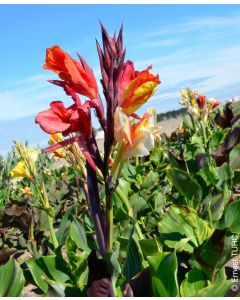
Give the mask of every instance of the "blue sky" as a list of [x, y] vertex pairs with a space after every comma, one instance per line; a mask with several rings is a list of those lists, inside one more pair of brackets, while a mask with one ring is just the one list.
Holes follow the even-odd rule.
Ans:
[[153, 98], [143, 107], [139, 111], [140, 115], [149, 106], [153, 106], [160, 112], [178, 108], [179, 94], [179, 89], [190, 86], [210, 97], [215, 97], [221, 100], [240, 94], [240, 5], [234, 5], [0, 5], [0, 35], [1, 39], [0, 56], [0, 152], [4, 152], [10, 149], [12, 140], [28, 141], [33, 145], [37, 144], [44, 145], [48, 137], [33, 123], [36, 113], [48, 107], [50, 102], [54, 100], [63, 100], [70, 105], [70, 100], [65, 97], [62, 90], [48, 83], [47, 80], [56, 78], [55, 74], [42, 69], [45, 57], [45, 48], [57, 44], [76, 58], [76, 51], [82, 55], [93, 69], [97, 78], [100, 79], [100, 74], [97, 54], [95, 46], [95, 38], [100, 39], [100, 31], [99, 20], [101, 20], [111, 34], [123, 23], [124, 27], [124, 43], [127, 49], [127, 58], [135, 62], [137, 69], [143, 69], [152, 64], [154, 73], [159, 73], [162, 82]]

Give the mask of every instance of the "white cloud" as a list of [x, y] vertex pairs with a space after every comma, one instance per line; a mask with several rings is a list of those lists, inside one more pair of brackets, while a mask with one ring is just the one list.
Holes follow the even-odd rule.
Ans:
[[150, 32], [147, 32], [146, 35], [148, 37], [161, 36], [165, 36], [176, 32], [180, 33], [187, 32], [198, 31], [198, 32], [203, 29], [212, 30], [217, 30], [218, 28], [225, 29], [223, 28], [228, 28], [232, 26], [239, 26], [240, 24], [240, 15], [238, 11], [231, 16], [217, 17], [218, 16], [206, 17], [196, 18], [188, 20], [186, 20], [180, 23], [176, 23], [162, 27], [162, 25], [160, 29], [156, 29]]

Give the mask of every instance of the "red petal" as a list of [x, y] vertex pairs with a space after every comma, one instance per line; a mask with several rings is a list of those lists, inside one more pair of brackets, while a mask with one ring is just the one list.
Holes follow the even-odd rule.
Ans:
[[68, 123], [64, 123], [62, 119], [56, 114], [51, 110], [50, 109], [41, 112], [37, 114], [35, 121], [35, 122], [39, 124], [42, 129], [47, 133], [51, 134], [60, 132], [64, 132], [66, 130], [70, 127], [70, 124]]
[[54, 101], [52, 102], [51, 102], [50, 106], [54, 113], [58, 115], [62, 120], [68, 122], [69, 120], [70, 115], [69, 114], [62, 101]]

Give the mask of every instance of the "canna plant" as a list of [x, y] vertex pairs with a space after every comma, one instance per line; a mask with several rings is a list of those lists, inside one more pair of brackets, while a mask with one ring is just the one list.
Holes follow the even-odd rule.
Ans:
[[[0, 269], [1, 279], [8, 272], [0, 292], [4, 296], [23, 296], [23, 286], [31, 283], [39, 288], [38, 293], [45, 296], [212, 296], [240, 295], [238, 291], [231, 291], [232, 283], [228, 272], [233, 249], [235, 255], [239, 254], [240, 231], [239, 220], [240, 205], [239, 194], [240, 177], [239, 146], [240, 142], [239, 123], [239, 103], [222, 106], [216, 101], [189, 89], [181, 91], [182, 99], [180, 103], [186, 107], [187, 115], [183, 117], [183, 122], [171, 136], [159, 135], [160, 128], [156, 122], [156, 111], [150, 107], [143, 116], [139, 116], [137, 111], [154, 93], [160, 82], [159, 76], [151, 74], [150, 67], [142, 71], [136, 71], [133, 62], [125, 60], [122, 38], [122, 29], [111, 38], [102, 25], [102, 47], [97, 41], [97, 49], [100, 61], [103, 97], [91, 68], [79, 54], [77, 61], [57, 46], [48, 48], [44, 68], [57, 74], [60, 78], [49, 82], [62, 88], [74, 103], [68, 107], [60, 100], [50, 102], [50, 108], [37, 114], [36, 122], [50, 137], [49, 146], [41, 153], [15, 142], [18, 158], [11, 172], [12, 176], [21, 179], [17, 181], [17, 190], [11, 191], [13, 197], [20, 193], [25, 198], [20, 209], [16, 201], [5, 207], [4, 220], [10, 220], [16, 210], [28, 224], [34, 225], [29, 227], [30, 245], [24, 242], [21, 236], [11, 240], [18, 232], [2, 226], [0, 240]], [[104, 133], [103, 152], [98, 145], [93, 124], [92, 110]], [[40, 227], [44, 227], [39, 244], [34, 241]], [[21, 251], [31, 255], [27, 258], [18, 258]], [[59, 166], [59, 158], [64, 158], [64, 166]], [[30, 220], [23, 210], [32, 213]], [[38, 211], [44, 212], [39, 217]]]
[[[122, 40], [122, 27], [117, 36], [110, 37], [104, 27], [101, 25], [103, 46], [97, 42], [97, 49], [100, 61], [103, 92], [106, 102], [106, 113], [105, 111], [94, 74], [84, 59], [78, 54], [79, 61], [72, 58], [58, 46], [48, 47], [44, 68], [53, 71], [59, 76], [60, 80], [51, 80], [50, 82], [63, 88], [67, 95], [72, 98], [73, 104], [66, 108], [62, 101], [52, 101], [49, 109], [39, 113], [36, 117], [36, 122], [46, 133], [54, 135], [61, 134], [65, 138], [45, 149], [46, 152], [57, 151], [63, 147], [74, 147], [81, 157], [75, 161], [77, 165], [81, 164], [81, 180], [87, 203], [89, 213], [95, 229], [99, 255], [105, 259], [107, 268], [105, 278], [100, 282], [106, 295], [113, 296], [117, 293], [114, 284], [110, 279], [113, 274], [117, 275], [117, 264], [112, 262], [114, 250], [117, 246], [117, 242], [113, 240], [113, 195], [118, 185], [118, 180], [125, 160], [132, 157], [149, 155], [154, 145], [154, 125], [151, 121], [152, 113], [145, 113], [143, 117], [138, 116], [135, 112], [151, 97], [160, 81], [158, 76], [150, 73], [151, 66], [143, 71], [136, 71], [133, 62], [125, 60], [125, 53]], [[91, 110], [95, 110], [95, 114], [104, 133], [104, 152], [100, 153], [96, 140], [92, 124]], [[89, 260], [89, 270], [88, 291], [89, 295], [99, 293], [96, 289], [98, 282], [94, 276], [95, 271], [91, 267], [91, 259], [97, 263], [97, 257], [92, 253]], [[87, 98], [84, 103], [80, 96]]]

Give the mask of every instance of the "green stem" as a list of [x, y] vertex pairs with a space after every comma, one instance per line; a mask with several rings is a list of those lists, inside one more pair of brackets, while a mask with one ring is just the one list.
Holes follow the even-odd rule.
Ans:
[[139, 164], [139, 158], [140, 157], [136, 156], [136, 166], [140, 165]]
[[192, 124], [194, 129], [194, 133], [196, 133], [196, 125], [195, 120], [191, 113], [190, 112], [190, 116]]
[[56, 237], [53, 225], [53, 219], [49, 214], [48, 217], [48, 221], [51, 238], [54, 246], [54, 249], [57, 249], [59, 245]]
[[203, 135], [204, 147], [207, 152], [207, 140], [206, 133], [206, 129], [201, 119], [200, 124], [202, 129]]
[[109, 232], [108, 230], [109, 235], [108, 240], [109, 240], [108, 251], [110, 253], [112, 252], [113, 240], [113, 210], [112, 195], [110, 195], [109, 202], [109, 206], [107, 212], [107, 220], [108, 228]]

